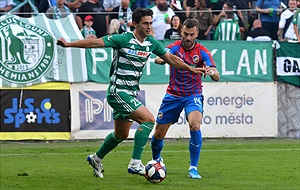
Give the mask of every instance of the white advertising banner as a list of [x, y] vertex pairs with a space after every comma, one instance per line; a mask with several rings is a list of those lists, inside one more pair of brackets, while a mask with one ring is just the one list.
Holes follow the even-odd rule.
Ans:
[[[244, 83], [232, 82], [228, 83], [222, 82], [217, 83], [213, 82], [208, 82], [203, 84], [204, 88], [204, 115], [201, 127], [203, 137], [277, 137], [277, 88], [275, 83], [269, 82], [257, 82]], [[107, 84], [91, 83], [71, 84], [71, 112], [71, 139], [102, 139], [113, 130], [113, 121], [112, 110], [105, 99]], [[139, 96], [140, 101], [156, 116], [162, 99], [164, 96], [167, 85], [141, 85], [141, 92]], [[190, 137], [188, 125], [183, 111], [177, 123], [171, 126], [167, 134], [166, 138], [186, 138]], [[133, 138], [138, 124], [134, 123], [130, 131], [129, 138]]]

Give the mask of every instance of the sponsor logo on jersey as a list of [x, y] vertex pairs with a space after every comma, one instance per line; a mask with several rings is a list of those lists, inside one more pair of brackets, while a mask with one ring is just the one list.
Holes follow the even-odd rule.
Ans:
[[150, 52], [141, 51], [130, 49], [125, 49], [125, 52], [130, 55], [142, 57], [147, 58], [150, 54]]

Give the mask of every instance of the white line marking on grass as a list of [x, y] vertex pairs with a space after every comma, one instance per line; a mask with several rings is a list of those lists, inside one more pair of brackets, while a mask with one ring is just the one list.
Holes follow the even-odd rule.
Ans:
[[[207, 150], [201, 150], [201, 152], [241, 152], [260, 151], [300, 151], [300, 148], [296, 148], [294, 149], [225, 149]], [[50, 155], [69, 154], [83, 154], [88, 155], [92, 152], [77, 152], [79, 153], [71, 152], [54, 152], [48, 153], [49, 152], [45, 153], [23, 153], [25, 154], [19, 153], [5, 154], [0, 154], [0, 157], [7, 156], [26, 156], [43, 155]], [[168, 153], [185, 152], [189, 152], [189, 150], [164, 150], [166, 151], [161, 151], [164, 152]], [[132, 152], [131, 150], [125, 151], [120, 151], [116, 150], [111, 152], [112, 153], [127, 153]], [[152, 152], [147, 150], [146, 150], [143, 152]], [[0, 152], [1, 153], [1, 150]]]

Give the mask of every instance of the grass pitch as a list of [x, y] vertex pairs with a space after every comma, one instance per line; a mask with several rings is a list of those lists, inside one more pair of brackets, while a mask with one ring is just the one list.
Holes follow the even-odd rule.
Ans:
[[[178, 140], [166, 140], [162, 155], [164, 159], [167, 169], [167, 176], [165, 180], [158, 184], [151, 184], [144, 177], [133, 175], [127, 173], [127, 166], [130, 160], [133, 143], [129, 141], [121, 144], [109, 154], [105, 158], [103, 162], [105, 171], [103, 179], [93, 177], [92, 168], [86, 163], [86, 156], [97, 150], [101, 142], [93, 140], [93, 141], [44, 142], [14, 142], [0, 141], [0, 189], [7, 190], [22, 189], [35, 190], [39, 189], [46, 190], [81, 190], [85, 189], [116, 190], [158, 190], [162, 189], [171, 190], [199, 190], [221, 190], [225, 189], [232, 190], [296, 190], [300, 189], [300, 140], [270, 139], [219, 139], [215, 140], [209, 139], [204, 139], [201, 157], [198, 168], [203, 179], [198, 180], [187, 178], [189, 164], [188, 139], [180, 139]], [[143, 160], [144, 164], [151, 159], [150, 143], [148, 143], [143, 155]]]

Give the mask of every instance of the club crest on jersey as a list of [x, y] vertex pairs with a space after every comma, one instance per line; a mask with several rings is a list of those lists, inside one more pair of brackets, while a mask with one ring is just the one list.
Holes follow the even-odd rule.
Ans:
[[0, 54], [0, 74], [1, 78], [11, 82], [20, 83], [25, 83], [32, 82], [40, 78], [51, 68], [55, 54], [54, 48], [55, 46], [54, 39], [50, 33], [46, 30], [36, 25], [21, 21], [16, 17], [10, 16], [3, 19], [0, 24], [0, 43], [2, 54]]
[[194, 63], [198, 63], [199, 61], [199, 56], [198, 55], [194, 55], [193, 58], [192, 58]]
[[163, 118], [163, 114], [160, 110], [157, 117], [159, 118], [157, 119], [162, 119]]

